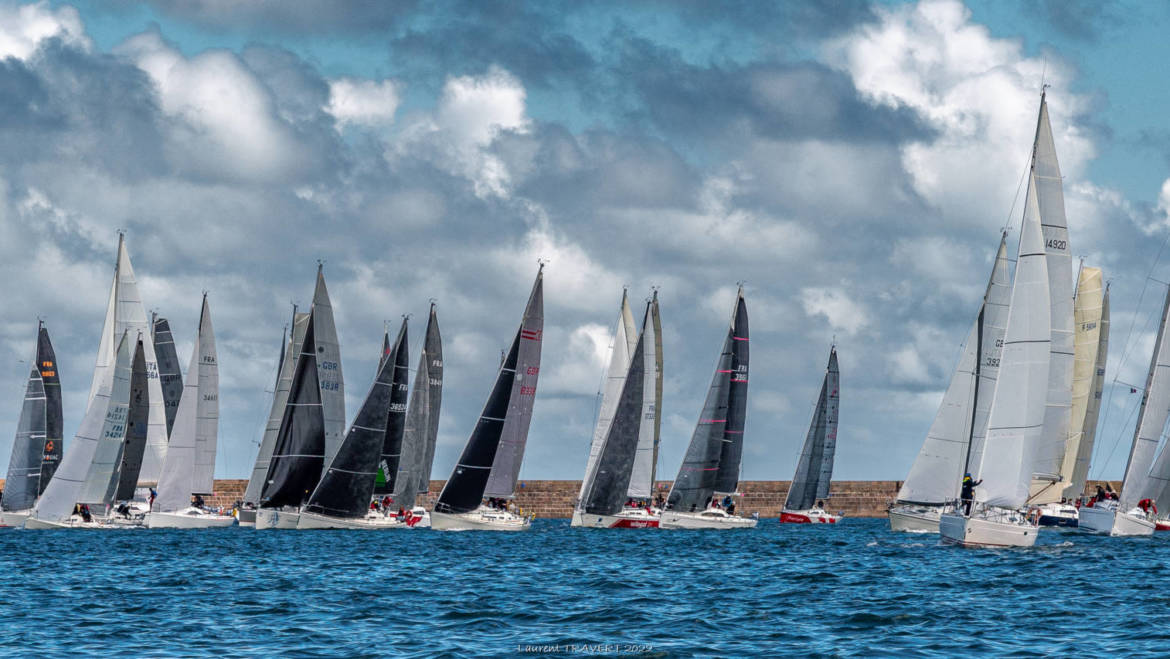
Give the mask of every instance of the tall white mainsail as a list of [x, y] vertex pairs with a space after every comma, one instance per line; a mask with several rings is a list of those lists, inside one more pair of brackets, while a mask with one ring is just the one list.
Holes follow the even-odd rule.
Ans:
[[998, 377], [989, 415], [988, 430], [977, 474], [982, 483], [976, 490], [975, 501], [985, 506], [1017, 508], [1027, 501], [1035, 459], [1035, 449], [1043, 427], [1050, 361], [1051, 317], [1048, 274], [1034, 178], [1030, 176], [1017, 261]]
[[1075, 357], [1071, 260], [1061, 178], [1045, 97], [1042, 93], [1034, 147], [1031, 175], [1042, 228], [1050, 292], [1051, 328], [1050, 357], [1047, 402], [1042, 433], [1038, 444], [1030, 503], [1042, 504], [1059, 501], [1071, 474], [1063, 471], [1065, 454], [1071, 450], [1075, 454], [1080, 432], [1071, 432], [1072, 383]]
[[1159, 455], [1154, 459], [1170, 413], [1170, 321], [1170, 290], [1168, 288], [1164, 304], [1153, 356], [1148, 374], [1137, 425], [1120, 495], [1121, 511], [1129, 511], [1144, 498], [1156, 498], [1170, 480], [1170, 452], [1166, 451], [1164, 445]]
[[623, 294], [603, 392], [581, 489], [578, 499], [582, 506], [595, 475], [597, 463], [603, 447], [629, 370], [630, 362], [637, 340], [637, 334], [626, 290]]
[[153, 343], [150, 339], [152, 328], [149, 322], [139, 293], [134, 271], [129, 258], [124, 235], [119, 233], [116, 267], [105, 320], [99, 345], [89, 399], [93, 400], [115, 361], [115, 349], [123, 334], [128, 333], [132, 342], [140, 335], [145, 337], [143, 344], [148, 396], [147, 438], [139, 478], [139, 482], [157, 482], [168, 441], [164, 402]]
[[1074, 303], [1075, 335], [1074, 349], [1075, 357], [1070, 424], [1070, 440], [1060, 472], [1066, 479], [1066, 484], [1061, 493], [1061, 498], [1076, 498], [1082, 493], [1094, 442], [1100, 391], [1096, 386], [1103, 381], [1103, 372], [1100, 378], [1095, 374], [1099, 368], [1103, 371], [1108, 337], [1105, 315], [1101, 268], [1082, 267], [1078, 276], [1077, 291]]
[[218, 372], [216, 348], [207, 298], [204, 294], [197, 338], [191, 357], [172, 432], [170, 444], [159, 480], [156, 510], [163, 512], [175, 512], [187, 507], [193, 493], [208, 493], [213, 490], [209, 484], [211, 473], [207, 468], [208, 463], [213, 469], [218, 425]]

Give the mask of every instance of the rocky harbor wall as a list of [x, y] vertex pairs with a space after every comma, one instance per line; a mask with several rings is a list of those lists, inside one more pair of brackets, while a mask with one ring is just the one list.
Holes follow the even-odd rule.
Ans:
[[[903, 481], [834, 481], [831, 488], [832, 495], [827, 502], [827, 508], [832, 512], [843, 512], [850, 517], [885, 517], [887, 507], [896, 497]], [[534, 513], [541, 518], [569, 518], [580, 487], [580, 480], [522, 480], [518, 486], [517, 504], [525, 511]], [[746, 515], [757, 511], [764, 518], [778, 518], [790, 485], [790, 481], [745, 481], [740, 483], [741, 498], [738, 511]], [[215, 481], [215, 493], [207, 499], [207, 505], [229, 507], [242, 497], [248, 481], [241, 479], [223, 479]], [[432, 508], [444, 484], [443, 480], [432, 480], [424, 504], [428, 509]], [[672, 481], [658, 481], [655, 488], [666, 496]], [[1095, 492], [1096, 485], [1107, 481], [1091, 481], [1086, 484], [1086, 493]], [[1120, 481], [1109, 481], [1115, 490], [1120, 490]], [[4, 482], [0, 478], [0, 490]]]

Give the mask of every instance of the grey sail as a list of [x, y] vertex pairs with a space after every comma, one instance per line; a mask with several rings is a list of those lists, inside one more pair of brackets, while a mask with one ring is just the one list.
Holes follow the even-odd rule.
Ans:
[[682, 513], [705, 509], [715, 491], [727, 420], [728, 396], [730, 387], [730, 376], [733, 358], [732, 337], [730, 331], [725, 339], [700, 417], [693, 434], [682, 464], [671, 488], [667, 501], [668, 508]]
[[490, 497], [509, 497], [513, 496], [522, 462], [533, 409], [539, 373], [543, 330], [543, 265], [541, 267], [527, 303], [518, 335], [518, 346], [508, 408], [484, 495]]
[[839, 386], [839, 371], [835, 347], [831, 353], [816, 408], [784, 507], [788, 510], [806, 510], [812, 508], [817, 501], [828, 497], [834, 459], [837, 433]]
[[[145, 361], [139, 362], [141, 341], [126, 332], [127, 352], [132, 356], [123, 367], [126, 383], [125, 404], [121, 409], [115, 424], [101, 435], [92, 459], [89, 463], [84, 485], [77, 501], [92, 506], [99, 513], [113, 501], [119, 482], [126, 440], [130, 437], [131, 410], [134, 366], [142, 367]], [[133, 412], [141, 422], [141, 407]], [[114, 382], [116, 387], [121, 381], [119, 373]], [[137, 384], [141, 386], [143, 379], [140, 374]]]
[[429, 467], [424, 474], [423, 464], [426, 456], [429, 421], [430, 375], [427, 355], [424, 349], [420, 357], [405, 419], [401, 455], [398, 474], [394, 482], [393, 499], [400, 505], [407, 508], [414, 507], [418, 493], [428, 487]]
[[604, 442], [597, 460], [590, 486], [583, 498], [583, 508], [586, 513], [598, 515], [613, 515], [619, 512], [626, 500], [637, 449], [643, 414], [645, 379], [645, 331], [637, 342]]
[[653, 432], [653, 454], [651, 466], [651, 487], [653, 488], [657, 474], [658, 454], [659, 456], [663, 395], [663, 366], [662, 329], [657, 289], [655, 290], [651, 301], [651, 316], [655, 339], [655, 385], [654, 404], [655, 416]]
[[318, 380], [319, 367], [317, 363], [318, 347], [315, 342], [315, 327], [317, 316], [316, 307], [311, 314], [294, 371], [287, 401], [283, 414], [261, 494], [260, 506], [266, 507], [301, 506], [318, 484], [325, 462], [325, 427], [321, 391]]
[[391, 359], [382, 359], [378, 373], [354, 421], [333, 460], [324, 472], [305, 505], [305, 511], [342, 518], [356, 518], [364, 516], [367, 512], [372, 495], [388, 417], [387, 412], [393, 396], [395, 361]]
[[744, 433], [746, 425], [749, 355], [749, 332], [746, 305], [741, 287], [738, 292], [732, 326], [729, 331], [732, 357], [728, 388], [728, 403], [715, 489], [717, 493], [731, 494], [737, 492], [742, 457]]
[[158, 374], [162, 393], [168, 438], [173, 428], [174, 420], [183, 390], [183, 380], [178, 356], [168, 320], [155, 315], [152, 321], [152, 339], [158, 364]]
[[[484, 496], [501, 496], [489, 489], [489, 480], [500, 481], [495, 476], [497, 464], [501, 471], [507, 469], [512, 479], [506, 486], [507, 496], [511, 496], [518, 465], [513, 469], [515, 451], [511, 452], [501, 461], [501, 446], [513, 414], [523, 415], [525, 432], [532, 407], [531, 400], [535, 393], [536, 379], [539, 369], [539, 343], [542, 337], [542, 267], [532, 291], [523, 320], [499, 368], [495, 382], [475, 427], [451, 475], [447, 480], [436, 504], [436, 510], [440, 512], [463, 513], [475, 510], [481, 503]], [[526, 367], [534, 370], [526, 374], [520, 366], [523, 342], [535, 343], [537, 363]], [[513, 442], [516, 438], [516, 422], [512, 421]], [[528, 401], [513, 400], [521, 393]], [[538, 314], [539, 322], [533, 323], [532, 313]], [[526, 355], [532, 357], [531, 348]]]
[[21, 511], [30, 509], [36, 499], [46, 488], [60, 462], [62, 451], [62, 418], [59, 377], [54, 351], [43, 323], [39, 323], [37, 349], [30, 371], [6, 477], [0, 509], [7, 511]]
[[419, 493], [427, 493], [429, 487], [437, 441], [442, 397], [444, 364], [441, 338], [435, 306], [432, 302], [427, 326], [424, 353], [426, 359], [429, 387], [427, 394], [427, 428], [425, 448], [421, 463], [417, 469], [420, 476]]
[[408, 344], [408, 320], [404, 318], [396, 339], [390, 346], [389, 352], [383, 351], [380, 367], [391, 364], [391, 395], [387, 410], [387, 421], [384, 425], [383, 444], [378, 463], [377, 474], [374, 483], [374, 494], [383, 495], [396, 492], [396, 480], [399, 472], [402, 455], [407, 403], [409, 389]]
[[124, 436], [130, 384], [130, 339], [123, 332], [110, 367], [104, 370], [104, 379], [98, 382], [97, 390], [90, 401], [77, 433], [54, 476], [35, 506], [31, 517], [59, 523], [68, 520], [76, 503], [83, 502], [82, 492], [99, 444], [104, 441], [120, 444]]
[[287, 402], [296, 360], [299, 355], [310, 315], [306, 313], [298, 313], [294, 306], [292, 327], [287, 342], [282, 347], [276, 384], [273, 395], [271, 408], [252, 473], [245, 491], [244, 501], [254, 505], [259, 503], [264, 481], [267, 475], [273, 450]]
[[344, 388], [340, 352], [332, 308], [323, 276], [323, 268], [319, 265], [312, 307], [316, 351], [315, 355], [325, 433], [325, 464], [332, 460], [345, 434], [346, 422]]
[[126, 436], [122, 446], [116, 490], [112, 500], [117, 501], [127, 501], [133, 499], [142, 465], [147, 443], [149, 396], [148, 381], [142, 339], [139, 339], [132, 365], [131, 384]]
[[211, 493], [211, 486], [203, 480], [211, 477], [200, 465], [200, 455], [210, 441], [214, 464], [214, 444], [218, 426], [218, 368], [213, 329], [206, 295], [204, 295], [197, 336], [187, 371], [187, 381], [180, 403], [159, 482], [155, 509], [164, 512], [180, 511], [188, 506], [194, 493]]

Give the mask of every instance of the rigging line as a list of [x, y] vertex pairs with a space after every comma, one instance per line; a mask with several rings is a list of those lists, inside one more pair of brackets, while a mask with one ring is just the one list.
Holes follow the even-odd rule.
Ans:
[[1104, 468], [1112, 459], [1119, 444], [1121, 439], [1124, 435], [1124, 429], [1127, 427], [1130, 420], [1136, 412], [1140, 405], [1135, 407], [1129, 412], [1122, 426], [1122, 431], [1118, 433], [1116, 438], [1105, 461], [1098, 464], [1097, 471], [1097, 480], [1100, 480], [1101, 473]]

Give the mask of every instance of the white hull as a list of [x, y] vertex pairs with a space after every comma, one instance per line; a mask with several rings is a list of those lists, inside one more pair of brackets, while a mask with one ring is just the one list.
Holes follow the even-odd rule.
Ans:
[[1144, 536], [1153, 535], [1155, 528], [1154, 521], [1147, 519], [1140, 509], [1136, 509], [1127, 513], [1119, 513], [1113, 506], [1103, 506], [1099, 505], [1091, 507], [1082, 507], [1079, 512], [1079, 528], [1087, 532], [1105, 534], [1112, 536]]
[[256, 510], [255, 528], [258, 530], [273, 529], [296, 529], [298, 525], [299, 519], [301, 512], [294, 510], [284, 510], [265, 508]]
[[72, 516], [69, 520], [62, 522], [43, 520], [30, 516], [25, 521], [22, 528], [36, 530], [69, 529], [103, 530], [141, 528], [141, 525], [129, 524], [115, 525], [102, 518], [93, 517], [91, 522], [85, 522], [80, 516]]
[[308, 512], [301, 512], [298, 523], [296, 528], [303, 530], [308, 529], [339, 529], [384, 530], [419, 528], [430, 528], [430, 518], [429, 513], [422, 509], [416, 509], [411, 511], [413, 515], [420, 517], [419, 521], [411, 523], [404, 521], [393, 515], [385, 516], [379, 513], [372, 513], [363, 518], [343, 518]]
[[572, 517], [570, 526], [588, 528], [632, 528], [636, 529], [651, 528], [658, 528], [660, 524], [660, 514], [649, 513], [644, 509], [626, 509], [615, 515], [595, 515], [575, 510]]
[[474, 511], [467, 513], [441, 513], [436, 511], [431, 513], [432, 528], [436, 530], [451, 531], [473, 530], [494, 531], [523, 531], [529, 529], [531, 524], [531, 518], [518, 516], [512, 513], [482, 506]]
[[239, 508], [236, 512], [237, 520], [240, 527], [255, 527], [256, 521], [256, 509], [248, 508]]
[[146, 515], [145, 524], [147, 528], [176, 528], [189, 529], [222, 528], [232, 526], [235, 522], [235, 518], [231, 516], [213, 514], [194, 507], [175, 512], [151, 512]]
[[1024, 516], [1017, 513], [1001, 513], [997, 511], [988, 517], [976, 516], [968, 518], [956, 513], [943, 514], [940, 519], [939, 530], [943, 542], [968, 547], [1033, 547], [1039, 532], [1038, 528], [1027, 521]]
[[6, 527], [21, 528], [32, 512], [30, 509], [21, 511], [6, 511], [0, 512], [0, 527]]
[[940, 508], [920, 506], [897, 506], [889, 509], [888, 514], [891, 531], [900, 532], [935, 534], [939, 533], [939, 522], [942, 512]]
[[755, 528], [758, 523], [757, 519], [729, 515], [722, 509], [709, 509], [696, 513], [686, 513], [670, 511], [665, 511], [661, 514], [659, 528], [668, 529], [730, 529]]

